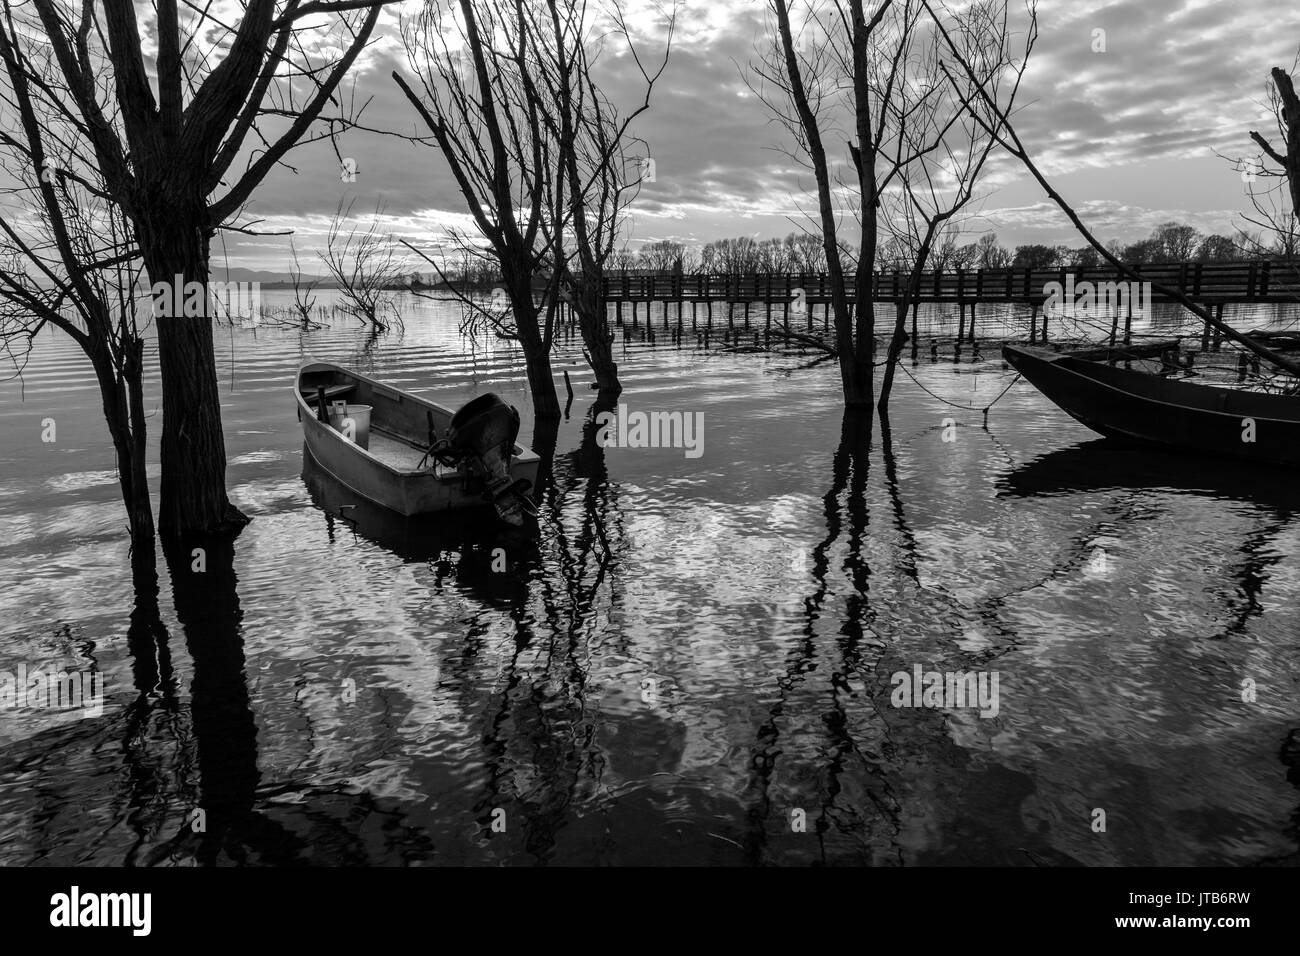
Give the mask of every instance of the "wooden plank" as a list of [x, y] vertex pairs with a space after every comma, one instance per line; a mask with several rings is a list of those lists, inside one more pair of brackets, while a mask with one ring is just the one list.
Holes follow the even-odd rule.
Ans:
[[[356, 383], [348, 383], [324, 388], [324, 397], [326, 401], [349, 394], [356, 390]], [[319, 388], [302, 388], [302, 394], [309, 405], [317, 405]]]

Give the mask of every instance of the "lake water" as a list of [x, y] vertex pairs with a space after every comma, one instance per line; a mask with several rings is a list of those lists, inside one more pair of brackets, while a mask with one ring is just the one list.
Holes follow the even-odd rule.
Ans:
[[[101, 714], [33, 708], [0, 711], [0, 864], [921, 864], [1091, 865], [1296, 863], [1300, 810], [1300, 496], [1293, 478], [1114, 448], [1071, 421], [1022, 381], [983, 416], [942, 403], [984, 407], [1012, 381], [993, 349], [959, 363], [922, 361], [900, 380], [888, 436], [845, 422], [833, 365], [797, 370], [811, 358], [618, 343], [627, 410], [703, 413], [703, 454], [691, 459], [679, 448], [599, 448], [590, 418], [589, 374], [573, 341], [562, 341], [555, 370], [569, 369], [578, 395], [558, 432], [536, 532], [500, 531], [475, 520], [403, 522], [359, 501], [305, 464], [290, 389], [296, 365], [309, 358], [338, 362], [452, 407], [491, 389], [520, 406], [529, 443], [532, 417], [516, 354], [506, 343], [467, 347], [450, 309], [406, 303], [405, 330], [369, 347], [357, 327], [339, 320], [323, 331], [222, 330], [218, 342], [231, 497], [254, 519], [227, 555], [210, 554], [203, 584], [163, 590], [163, 627], [132, 626], [125, 521], [91, 374], [74, 347], [50, 333], [40, 335], [22, 378], [0, 385], [0, 561], [0, 669], [94, 670], [105, 682]], [[971, 673], [986, 706], [897, 706], [916, 672]]]

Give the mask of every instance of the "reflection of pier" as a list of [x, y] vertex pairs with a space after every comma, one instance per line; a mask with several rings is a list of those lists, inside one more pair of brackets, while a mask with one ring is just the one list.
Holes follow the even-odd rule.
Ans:
[[[662, 304], [665, 324], [669, 319], [669, 307], [674, 304], [679, 327], [686, 306], [693, 326], [700, 318], [712, 325], [714, 305], [724, 307], [729, 329], [740, 319], [748, 330], [753, 306], [759, 306], [767, 328], [771, 327], [774, 308], [783, 326], [804, 323], [809, 330], [830, 325], [831, 286], [826, 273], [695, 274], [622, 272], [606, 274], [605, 287], [606, 300], [614, 304], [617, 323], [623, 324], [623, 304], [630, 304], [632, 325], [637, 325], [639, 305]], [[923, 273], [913, 302], [912, 333], [916, 332], [916, 306], [922, 304], [956, 304], [961, 312], [957, 341], [975, 341], [975, 310], [981, 303], [1029, 306], [1033, 311], [1029, 340], [1037, 338], [1037, 318], [1055, 283], [1083, 294], [1089, 283], [1101, 300], [1113, 301], [1114, 284], [1128, 285], [1128, 278], [1109, 266], [956, 270]], [[1134, 266], [1144, 282], [1177, 290], [1222, 315], [1225, 305], [1300, 302], [1300, 270], [1281, 259], [1225, 262], [1177, 262]], [[897, 270], [872, 273], [872, 300], [898, 304], [908, 298], [908, 272]], [[1149, 301], [1156, 303], [1175, 301], [1153, 289]], [[851, 272], [845, 277], [850, 300], [857, 289]], [[1133, 296], [1126, 296], [1128, 317], [1132, 318]], [[1044, 314], [1042, 334], [1047, 337], [1047, 318]]]

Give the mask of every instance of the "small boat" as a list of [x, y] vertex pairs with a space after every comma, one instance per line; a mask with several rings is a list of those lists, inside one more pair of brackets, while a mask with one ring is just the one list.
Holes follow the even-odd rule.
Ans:
[[515, 526], [523, 523], [523, 515], [537, 513], [526, 494], [539, 475], [540, 457], [515, 441], [520, 423], [517, 411], [492, 393], [481, 394], [456, 412], [358, 373], [329, 363], [310, 363], [300, 367], [295, 384], [297, 411], [304, 433], [306, 451], [321, 469], [353, 492], [400, 515], [409, 516], [492, 504], [501, 519]]
[[1194, 453], [1300, 468], [1300, 397], [1269, 394], [1171, 380], [1044, 349], [1005, 345], [1002, 352], [1007, 361], [1051, 401], [1085, 426], [1104, 436]]

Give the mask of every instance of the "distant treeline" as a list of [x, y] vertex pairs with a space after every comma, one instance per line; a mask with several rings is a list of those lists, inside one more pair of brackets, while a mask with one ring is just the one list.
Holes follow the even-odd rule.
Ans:
[[[697, 247], [671, 241], [661, 241], [616, 253], [610, 269], [634, 272], [785, 273], [820, 273], [826, 271], [826, 256], [820, 237], [810, 233], [792, 233], [784, 238], [758, 239], [743, 237], [722, 239]], [[1267, 247], [1256, 238], [1243, 234], [1236, 237], [1202, 234], [1193, 227], [1169, 221], [1157, 227], [1149, 237], [1127, 244], [1115, 239], [1106, 244], [1108, 251], [1122, 261], [1132, 265], [1189, 261], [1211, 262], [1274, 258], [1288, 251]], [[936, 245], [929, 258], [929, 270], [1028, 268], [1039, 269], [1101, 265], [1103, 260], [1095, 248], [1026, 244], [1008, 248], [999, 243], [995, 233], [989, 232], [966, 244], [953, 235]], [[876, 258], [876, 270], [910, 270], [914, 258], [896, 242], [885, 242]], [[857, 267], [857, 249], [841, 244], [840, 255], [846, 268]]]
[[[607, 265], [610, 273], [681, 274], [825, 273], [827, 260], [821, 238], [815, 234], [793, 232], [783, 238], [756, 239], [752, 237], [723, 238], [700, 246], [665, 240], [614, 252]], [[1105, 244], [1110, 253], [1125, 263], [1135, 265], [1175, 262], [1215, 262], [1278, 258], [1287, 254], [1288, 250], [1269, 247], [1249, 235], [1204, 234], [1189, 225], [1169, 222], [1159, 225], [1149, 237], [1127, 244], [1115, 239]], [[1062, 245], [1026, 244], [1009, 248], [1000, 244], [994, 231], [965, 244], [952, 235], [933, 249], [928, 266], [931, 271], [1019, 268], [1041, 269], [1102, 266], [1101, 255], [1091, 246], [1070, 247]], [[502, 282], [493, 262], [475, 261], [459, 269], [444, 269], [445, 278], [459, 288], [490, 289]], [[875, 262], [878, 271], [909, 270], [913, 261], [897, 243], [886, 242]], [[857, 250], [847, 245], [840, 245], [841, 260], [847, 268], [856, 268]], [[444, 284], [437, 275], [412, 275], [413, 285], [436, 286]]]

